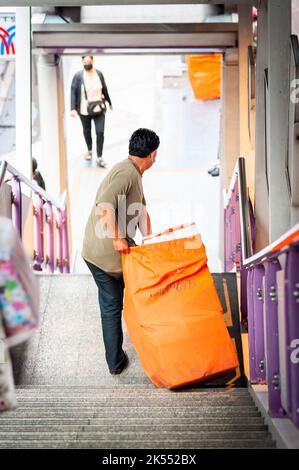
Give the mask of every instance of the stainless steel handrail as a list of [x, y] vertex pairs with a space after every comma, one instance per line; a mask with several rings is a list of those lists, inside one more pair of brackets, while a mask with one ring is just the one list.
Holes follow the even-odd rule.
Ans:
[[[299, 47], [298, 36], [296, 35], [291, 35], [290, 37], [291, 51], [294, 62], [296, 79], [298, 80], [299, 70]], [[297, 101], [295, 104], [295, 122], [299, 122], [299, 104]]]
[[227, 208], [233, 191], [236, 185], [237, 180], [238, 184], [240, 203], [240, 214], [241, 236], [242, 258], [243, 265], [245, 261], [253, 255], [253, 249], [251, 240], [250, 229], [250, 222], [249, 207], [246, 176], [245, 158], [241, 156], [237, 161], [234, 169], [233, 174], [229, 188], [227, 192], [226, 200], [223, 208]]
[[0, 161], [0, 189], [1, 187], [5, 177], [7, 166], [7, 162], [5, 160], [1, 160], [3, 161]]
[[253, 255], [253, 251], [251, 235], [250, 224], [249, 202], [246, 175], [245, 160], [246, 159], [242, 157], [238, 159], [238, 184], [239, 190], [240, 212], [241, 237], [242, 259], [242, 263], [244, 267], [247, 259]]
[[277, 253], [282, 251], [287, 248], [290, 244], [295, 242], [299, 242], [299, 223], [298, 223], [276, 240], [252, 256], [246, 259], [244, 265], [245, 267], [249, 267], [255, 265], [259, 263], [266, 258], [272, 257], [276, 255]]
[[44, 201], [50, 203], [58, 209], [63, 210], [65, 205], [65, 195], [63, 195], [63, 200], [59, 202], [53, 197], [48, 195], [48, 193], [44, 190], [34, 181], [30, 180], [23, 175], [16, 169], [6, 161], [2, 160], [0, 163], [0, 188], [4, 180], [6, 171], [10, 172], [11, 174], [19, 179], [19, 181], [24, 183], [31, 189], [40, 195]]

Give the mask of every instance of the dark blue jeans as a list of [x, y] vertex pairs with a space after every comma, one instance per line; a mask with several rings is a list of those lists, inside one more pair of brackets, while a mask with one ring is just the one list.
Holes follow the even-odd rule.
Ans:
[[98, 288], [98, 295], [101, 317], [103, 337], [105, 348], [105, 356], [110, 371], [117, 369], [120, 367], [124, 359], [124, 353], [122, 347], [123, 342], [122, 319], [124, 284], [123, 278], [122, 276], [118, 278], [105, 272], [98, 267], [89, 262], [84, 260], [89, 268]]

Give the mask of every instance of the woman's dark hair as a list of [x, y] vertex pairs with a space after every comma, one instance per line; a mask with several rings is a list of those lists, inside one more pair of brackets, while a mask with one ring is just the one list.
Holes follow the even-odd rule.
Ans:
[[93, 61], [94, 56], [93, 58], [93, 55], [90, 55], [86, 54], [88, 55], [83, 55], [82, 58], [83, 61], [85, 57], [90, 57]]
[[130, 139], [129, 144], [129, 154], [133, 156], [137, 156], [141, 158], [147, 157], [148, 155], [159, 147], [160, 141], [159, 137], [154, 131], [144, 128], [140, 128], [133, 133]]

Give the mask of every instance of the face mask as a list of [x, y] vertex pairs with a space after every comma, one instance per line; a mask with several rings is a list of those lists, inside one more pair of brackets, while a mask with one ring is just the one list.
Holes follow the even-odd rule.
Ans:
[[92, 68], [93, 67], [92, 64], [85, 64], [84, 67], [85, 70], [90, 71]]

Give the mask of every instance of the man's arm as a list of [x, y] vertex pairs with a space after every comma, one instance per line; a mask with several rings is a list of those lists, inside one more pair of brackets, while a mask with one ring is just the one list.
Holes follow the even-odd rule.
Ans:
[[71, 86], [71, 111], [73, 111], [77, 109], [77, 99], [76, 95], [78, 84], [78, 74], [76, 73], [73, 78]]
[[107, 226], [106, 232], [112, 239], [115, 251], [122, 252], [126, 254], [129, 253], [129, 247], [126, 239], [120, 231], [119, 227], [118, 227], [113, 207], [109, 207], [105, 204], [97, 203], [97, 213], [100, 219], [101, 223]]
[[148, 213], [145, 205], [142, 205], [141, 215], [140, 216], [138, 224], [139, 229], [143, 237], [145, 237], [151, 234], [152, 233], [152, 229], [150, 217]]
[[102, 73], [103, 72], [99, 72], [101, 83], [102, 81], [102, 91], [106, 101], [109, 103], [110, 107], [112, 107], [112, 103], [108, 92], [107, 86], [105, 81], [104, 76]]

